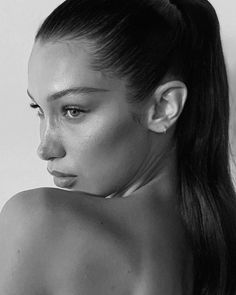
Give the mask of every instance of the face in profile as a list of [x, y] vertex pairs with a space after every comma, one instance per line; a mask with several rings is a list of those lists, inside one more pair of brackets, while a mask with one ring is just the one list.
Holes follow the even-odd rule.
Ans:
[[[33, 107], [37, 108], [40, 122], [40, 143], [38, 150], [39, 157], [48, 162], [48, 170], [54, 174], [54, 181], [57, 186], [73, 190], [85, 191], [92, 194], [108, 195], [120, 190], [134, 178], [148, 153], [148, 130], [133, 119], [132, 113], [138, 111], [134, 105], [127, 102], [128, 93], [125, 80], [108, 76], [101, 72], [92, 70], [90, 66], [91, 57], [85, 46], [77, 42], [35, 43], [29, 62], [29, 73], [28, 92], [32, 100]], [[69, 177], [63, 177], [62, 173]]]

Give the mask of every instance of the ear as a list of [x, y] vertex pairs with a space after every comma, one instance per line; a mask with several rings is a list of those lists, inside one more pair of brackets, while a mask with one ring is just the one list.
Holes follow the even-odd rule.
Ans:
[[147, 109], [147, 127], [152, 131], [159, 133], [164, 133], [176, 122], [182, 111], [187, 97], [187, 87], [183, 82], [179, 81], [170, 81], [158, 87], [152, 97]]

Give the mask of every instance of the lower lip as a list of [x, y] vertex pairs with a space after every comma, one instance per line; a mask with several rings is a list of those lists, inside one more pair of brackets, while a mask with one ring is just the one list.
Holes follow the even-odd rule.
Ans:
[[56, 186], [64, 188], [72, 188], [74, 185], [76, 181], [76, 177], [60, 177], [54, 176], [54, 182]]

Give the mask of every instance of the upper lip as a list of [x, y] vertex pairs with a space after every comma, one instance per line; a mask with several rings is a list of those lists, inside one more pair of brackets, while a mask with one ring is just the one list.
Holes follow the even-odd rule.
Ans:
[[63, 173], [55, 170], [49, 171], [51, 170], [47, 169], [50, 174], [55, 176], [58, 177], [75, 177], [77, 176], [73, 174]]

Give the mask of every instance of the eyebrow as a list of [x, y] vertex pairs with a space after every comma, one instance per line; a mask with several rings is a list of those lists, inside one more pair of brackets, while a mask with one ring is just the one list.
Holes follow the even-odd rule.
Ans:
[[[103, 92], [107, 92], [110, 90], [106, 89], [90, 87], [74, 87], [72, 88], [65, 89], [55, 93], [51, 94], [47, 96], [47, 101], [51, 100], [55, 100], [63, 97], [68, 95], [75, 94], [85, 94]], [[34, 101], [35, 101], [35, 98], [30, 93], [28, 89], [27, 88], [27, 93], [30, 98]]]

